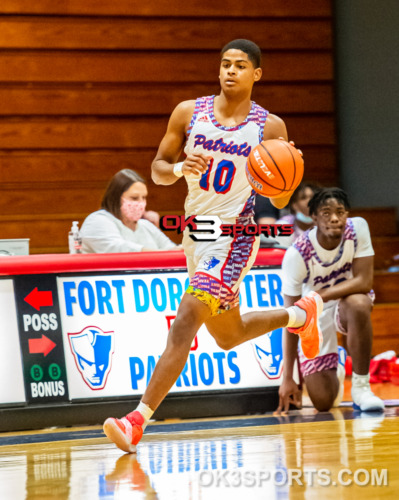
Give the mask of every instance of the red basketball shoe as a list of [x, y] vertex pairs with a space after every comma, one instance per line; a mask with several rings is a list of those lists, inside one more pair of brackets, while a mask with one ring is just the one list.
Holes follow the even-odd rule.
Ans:
[[318, 326], [318, 319], [323, 310], [323, 301], [319, 294], [313, 291], [306, 296], [301, 298], [299, 301], [295, 302], [295, 305], [306, 311], [306, 322], [302, 327], [296, 328], [287, 328], [287, 330], [300, 336], [303, 354], [309, 359], [315, 358], [319, 354], [323, 339], [322, 333]]
[[143, 430], [142, 426], [144, 423], [144, 418], [141, 413], [137, 411], [133, 411], [121, 419], [109, 418], [104, 422], [103, 429], [106, 435], [117, 447], [126, 452], [131, 453], [136, 453], [136, 446], [139, 442], [143, 434]]

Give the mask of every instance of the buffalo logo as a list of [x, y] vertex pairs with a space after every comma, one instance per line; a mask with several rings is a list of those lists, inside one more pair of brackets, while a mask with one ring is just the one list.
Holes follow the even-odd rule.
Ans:
[[111, 369], [111, 360], [114, 349], [114, 332], [103, 332], [100, 328], [90, 326], [77, 333], [68, 333], [69, 343], [78, 369], [84, 381], [91, 389], [96, 390], [102, 389], [105, 387], [109, 373]]
[[281, 375], [283, 363], [282, 342], [282, 327], [258, 338], [251, 342], [255, 357], [263, 373], [270, 379], [278, 379]]

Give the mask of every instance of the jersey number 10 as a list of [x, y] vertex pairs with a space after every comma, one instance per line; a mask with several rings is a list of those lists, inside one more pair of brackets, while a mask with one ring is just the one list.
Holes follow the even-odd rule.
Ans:
[[[235, 173], [236, 168], [233, 162], [229, 160], [224, 159], [219, 162], [216, 167], [215, 172], [213, 183], [213, 187], [216, 193], [222, 194], [226, 194], [231, 188]], [[200, 187], [205, 191], [209, 191], [209, 181], [210, 173], [213, 167], [214, 158], [212, 158], [209, 163], [209, 166], [207, 170], [202, 176], [199, 183]]]

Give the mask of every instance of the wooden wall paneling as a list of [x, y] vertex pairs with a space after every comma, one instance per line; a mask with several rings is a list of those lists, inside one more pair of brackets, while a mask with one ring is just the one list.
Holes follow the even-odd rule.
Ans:
[[238, 2], [234, 0], [226, 0], [221, 3], [210, 0], [193, 0], [189, 2], [185, 0], [176, 0], [172, 3], [168, 0], [157, 0], [153, 2], [133, 2], [129, 0], [118, 0], [112, 2], [108, 0], [59, 0], [55, 2], [51, 0], [37, 0], [33, 2], [22, 2], [18, 0], [1, 0], [0, 13], [15, 14], [83, 15], [114, 16], [158, 16], [162, 17], [179, 16], [192, 16], [196, 18], [205, 16], [211, 18], [215, 16], [227, 18], [244, 17], [257, 17], [261, 15], [271, 17], [331, 17], [332, 9], [331, 0], [288, 0], [284, 2], [280, 0], [249, 0], [245, 2]]
[[[399, 351], [399, 345], [398, 336], [394, 334], [381, 335], [379, 329], [381, 326], [381, 322], [377, 321], [375, 325], [373, 326], [374, 334], [372, 348], [372, 354], [371, 352], [372, 357], [387, 351], [394, 350], [397, 354]], [[396, 318], [399, 314], [394, 314]]]
[[[156, 148], [151, 149], [136, 149], [128, 151], [120, 150], [103, 150], [83, 152], [74, 150], [36, 151], [13, 152], [0, 154], [0, 182], [3, 186], [7, 183], [18, 183], [26, 181], [27, 175], [32, 185], [44, 179], [48, 182], [69, 181], [79, 182], [95, 179], [106, 183], [114, 173], [123, 168], [130, 168], [137, 171], [152, 185], [150, 167], [156, 153]], [[313, 147], [300, 145], [304, 153], [305, 165], [304, 179], [317, 181], [323, 185], [335, 186], [338, 182], [337, 173], [335, 169], [336, 155], [334, 147], [328, 146]]]
[[376, 299], [375, 298], [376, 304], [387, 303], [399, 303], [399, 273], [393, 273], [384, 271], [376, 270], [374, 273], [374, 277], [373, 290], [375, 291]]
[[[282, 82], [275, 84], [261, 81], [254, 86], [253, 99], [271, 112], [277, 114], [297, 114], [318, 113], [329, 114], [332, 119], [334, 110], [334, 97], [331, 82], [322, 82], [318, 83], [306, 82], [294, 82], [296, 83]], [[267, 78], [266, 74], [263, 78]]]
[[[152, 148], [157, 147], [167, 127], [167, 118], [151, 117], [141, 118], [87, 118], [73, 119], [42, 118], [14, 119], [0, 118], [0, 149], [41, 149], [112, 148]], [[282, 116], [286, 122], [290, 137], [294, 138], [298, 147], [306, 145], [334, 145], [334, 125], [329, 117], [321, 115], [305, 116]]]
[[[88, 214], [82, 213], [80, 214], [62, 214], [59, 219], [52, 214], [42, 214], [29, 218], [25, 216], [20, 220], [6, 220], [3, 216], [0, 220], [2, 231], [7, 234], [8, 238], [29, 238], [30, 254], [51, 253], [68, 253], [68, 238], [67, 236], [73, 221], [77, 220], [80, 227]], [[177, 244], [180, 244], [183, 236], [175, 231], [169, 231], [164, 233], [173, 241]], [[177, 215], [184, 213], [180, 210], [173, 213]]]
[[[17, 214], [13, 212], [10, 214], [0, 215], [0, 225], [3, 238], [5, 233], [8, 238], [30, 238], [31, 253], [41, 253], [40, 248], [52, 248], [56, 253], [67, 252], [67, 240], [66, 236], [71, 226], [73, 220], [78, 220], [80, 226], [89, 213], [100, 208], [102, 193], [94, 202], [92, 207], [84, 207], [84, 210], [71, 212], [65, 211], [61, 213], [48, 212], [44, 211], [43, 213]], [[152, 209], [155, 197], [160, 197], [164, 204], [164, 209], [160, 211], [160, 215], [183, 215], [184, 213], [182, 202], [184, 200], [186, 189], [183, 182], [179, 182], [178, 190], [182, 198], [181, 202], [176, 201], [176, 196], [170, 196], [170, 190], [164, 187], [157, 193], [149, 197], [147, 208]], [[181, 236], [171, 231], [166, 233], [172, 241], [181, 242]], [[55, 196], [53, 202], [47, 209], [52, 209], [56, 198]], [[176, 206], [169, 209], [168, 203]], [[69, 206], [73, 209], [81, 207]]]
[[2, 215], [45, 214], [51, 213], [58, 214], [75, 212], [80, 213], [90, 212], [98, 208], [103, 194], [104, 186], [88, 182], [77, 187], [75, 183], [69, 185], [65, 183], [48, 183], [47, 186], [44, 182], [32, 189], [30, 183], [26, 182], [10, 189], [2, 189], [0, 204], [0, 212]]
[[393, 350], [397, 353], [399, 353], [399, 337], [398, 333], [399, 315], [399, 304], [387, 303], [385, 304], [378, 304], [374, 306], [371, 315], [373, 327], [373, 337], [372, 356], [376, 355], [389, 350]]
[[44, 118], [12, 119], [0, 119], [0, 149], [69, 149], [83, 148], [91, 149], [104, 148], [145, 148], [157, 146], [166, 129], [167, 121], [163, 118], [156, 118], [152, 117], [128, 119], [124, 118], [110, 118], [106, 119], [92, 118], [74, 119], [53, 117], [48, 119]]
[[[68, 233], [73, 221], [77, 220], [81, 226], [88, 213], [83, 213], [45, 214], [40, 214], [32, 216], [25, 216], [7, 218], [7, 216], [0, 216], [0, 226], [3, 233], [7, 234], [8, 238], [30, 238], [30, 254], [47, 253], [68, 253]], [[173, 231], [169, 231], [164, 233], [173, 241], [178, 244], [181, 243], [182, 236]], [[177, 210], [174, 214], [183, 214], [182, 210]]]
[[[219, 92], [218, 80], [219, 52], [222, 45], [233, 38], [250, 37], [262, 47], [264, 55], [264, 77], [254, 89], [253, 99], [285, 120], [291, 137], [305, 153], [305, 177], [330, 185], [337, 182], [334, 118], [331, 0], [248, 1], [244, 4], [229, 0], [220, 4], [204, 0], [140, 3], [123, 0], [87, 0], [83, 2], [72, 0], [24, 2], [17, 0], [2, 0], [0, 8], [0, 30], [0, 218], [3, 237], [31, 237], [31, 252], [67, 251], [66, 235], [72, 220], [83, 221], [87, 214], [97, 209], [109, 178], [121, 168], [133, 168], [149, 180], [149, 207], [163, 213], [182, 213], [187, 188], [183, 180], [171, 187], [155, 186], [150, 179], [150, 166], [171, 111], [179, 101]], [[168, 234], [175, 242], [179, 235]]]
[[[137, 115], [145, 116], [154, 114], [168, 116], [179, 102], [205, 95], [217, 94], [220, 90], [218, 83], [212, 84], [193, 84], [189, 86], [183, 83], [169, 84], [158, 83], [148, 84], [77, 84], [71, 83], [45, 84], [41, 83], [29, 84], [0, 84], [0, 116], [9, 115], [18, 116], [39, 115], [92, 116], [112, 115], [116, 116]], [[275, 114], [288, 113], [294, 114], [323, 113], [332, 115], [334, 111], [333, 91], [330, 82], [315, 83], [281, 83], [277, 84], [260, 82], [254, 87], [253, 100]]]
[[[1, 215], [48, 214], [50, 209], [53, 214], [74, 213], [80, 213], [87, 214], [100, 208], [101, 201], [103, 196], [106, 184], [104, 183], [86, 181], [78, 184], [76, 182], [40, 183], [33, 189], [28, 181], [26, 183], [13, 186], [8, 189], [3, 188], [0, 200], [0, 211]], [[187, 190], [185, 182], [182, 180], [174, 185], [172, 195], [171, 190], [164, 186], [152, 185], [149, 191], [148, 202], [148, 208], [156, 206], [172, 211], [181, 209]]]
[[136, 171], [150, 182], [150, 169], [151, 163], [156, 153], [155, 149], [115, 150], [66, 151], [68, 150], [44, 151], [25, 150], [18, 152], [0, 152], [0, 186], [13, 183], [17, 185], [22, 182], [26, 182], [27, 175], [31, 184], [40, 183], [44, 178], [48, 182], [74, 182], [78, 183], [95, 179], [105, 185], [116, 172], [124, 168], [130, 168]]
[[8, 219], [5, 215], [0, 217], [0, 224], [3, 232], [7, 234], [9, 238], [30, 238], [30, 253], [63, 253], [67, 252], [68, 244], [68, 232], [72, 224], [72, 221], [77, 220], [82, 224], [86, 214], [66, 213], [58, 215], [56, 214], [43, 214], [31, 216], [26, 215], [18, 217], [14, 215]]
[[313, 145], [333, 146], [335, 143], [335, 126], [333, 121], [330, 116], [320, 115], [297, 115], [289, 116], [283, 114], [279, 115], [283, 118], [286, 124], [288, 132], [290, 138], [294, 140], [298, 148], [307, 145]]
[[399, 255], [399, 236], [393, 236], [391, 237], [373, 237], [372, 242], [375, 253], [374, 264], [374, 269], [387, 269], [389, 266], [394, 265], [393, 257], [396, 255]]
[[0, 20], [0, 47], [14, 49], [106, 49], [113, 50], [122, 49], [139, 50], [143, 49], [158, 50], [189, 50], [199, 51], [204, 49], [213, 50], [236, 38], [245, 38], [254, 39], [264, 50], [283, 49], [307, 49], [314, 50], [332, 48], [331, 19], [310, 19], [305, 23], [300, 20], [288, 18], [279, 19], [264, 18], [260, 16], [253, 19], [238, 19], [231, 23], [224, 23], [222, 19], [207, 19], [198, 30], [198, 19], [190, 17], [186, 18], [147, 18], [144, 23], [140, 18], [120, 17], [116, 18], [80, 17], [71, 18], [59, 17], [5, 17]]
[[[298, 147], [303, 151], [304, 165], [304, 180], [307, 181], [316, 183], [322, 186], [338, 186], [339, 184], [338, 173], [336, 167], [336, 150], [335, 146], [325, 146], [315, 147], [298, 144]], [[297, 139], [292, 134], [290, 138]]]
[[359, 216], [364, 218], [368, 223], [372, 237], [379, 236], [397, 236], [397, 226], [396, 211], [395, 207], [357, 207], [350, 210], [350, 216], [355, 217]]
[[[0, 54], [0, 81], [5, 82], [116, 82], [120, 83], [133, 82], [178, 82], [195, 83], [199, 81], [208, 82], [214, 85], [217, 80], [220, 60], [219, 51], [171, 52], [166, 53], [158, 51], [147, 52], [141, 51], [65, 51], [55, 50], [15, 51], [3, 50]], [[264, 56], [264, 80], [269, 82], [318, 81], [331, 81], [333, 77], [333, 68], [331, 55], [329, 51], [314, 52], [310, 51], [269, 51]]]

